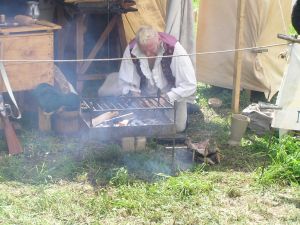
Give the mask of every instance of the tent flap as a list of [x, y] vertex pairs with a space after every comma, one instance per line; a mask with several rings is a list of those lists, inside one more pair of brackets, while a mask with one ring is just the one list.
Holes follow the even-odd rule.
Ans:
[[[242, 47], [253, 47], [271, 45], [285, 42], [276, 38], [278, 33], [286, 33], [288, 27], [290, 23], [291, 4], [290, 0], [252, 0], [246, 2], [244, 24], [244, 43]], [[197, 52], [208, 52], [235, 49], [235, 40], [237, 17], [237, 4], [238, 0], [202, 0], [200, 6], [198, 22], [197, 45]], [[286, 62], [278, 57], [281, 52], [283, 52], [286, 46], [268, 47], [268, 52], [260, 53], [253, 50], [243, 51], [243, 58], [241, 84], [241, 88], [263, 92], [270, 98], [278, 91], [281, 81]], [[220, 53], [208, 55], [197, 55], [197, 75], [198, 81], [209, 84], [222, 87], [229, 88], [233, 88], [234, 58], [234, 53]]]

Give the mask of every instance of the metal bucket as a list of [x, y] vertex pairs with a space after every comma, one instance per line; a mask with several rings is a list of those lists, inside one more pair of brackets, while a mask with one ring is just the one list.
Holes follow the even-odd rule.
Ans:
[[229, 145], [234, 146], [239, 146], [242, 138], [243, 137], [248, 125], [250, 122], [250, 118], [244, 115], [240, 114], [233, 114], [231, 118], [231, 127], [230, 138], [228, 142]]

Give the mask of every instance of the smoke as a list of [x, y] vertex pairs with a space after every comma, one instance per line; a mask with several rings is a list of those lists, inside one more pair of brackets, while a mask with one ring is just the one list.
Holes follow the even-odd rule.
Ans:
[[152, 150], [151, 154], [144, 153], [139, 153], [125, 154], [122, 159], [123, 162], [130, 172], [135, 174], [140, 178], [145, 179], [150, 178], [160, 173], [162, 174], [171, 175], [172, 173], [172, 166], [166, 156], [158, 152], [153, 152]]
[[148, 180], [152, 180], [156, 178], [160, 178], [163, 175], [173, 175], [177, 171], [183, 171], [191, 169], [194, 165], [192, 161], [192, 153], [184, 147], [179, 147], [175, 149], [175, 153], [174, 162], [172, 159], [172, 147], [166, 148], [161, 146], [154, 149], [143, 152], [137, 152], [129, 154], [124, 154], [122, 160], [125, 167], [132, 173], [139, 178]]

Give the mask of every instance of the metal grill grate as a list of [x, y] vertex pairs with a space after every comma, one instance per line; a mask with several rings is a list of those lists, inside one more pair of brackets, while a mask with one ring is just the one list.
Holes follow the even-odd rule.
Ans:
[[156, 98], [158, 97], [119, 97], [115, 98], [111, 97], [101, 97], [103, 98], [93, 99], [82, 99], [81, 102], [81, 109], [84, 111], [100, 112], [105, 111], [112, 111], [135, 110], [139, 110], [160, 109], [173, 109], [173, 105], [164, 98], [162, 97]]
[[[165, 135], [172, 135], [176, 133], [175, 122], [175, 117], [176, 111], [174, 106], [163, 97], [102, 97], [100, 98], [85, 98], [81, 99], [81, 104], [80, 113], [81, 117], [90, 130], [89, 129], [91, 137], [103, 140], [114, 139], [120, 139], [120, 137], [137, 137], [139, 136], [154, 137]], [[105, 119], [105, 115], [111, 116], [111, 114], [117, 115], [111, 118]]]

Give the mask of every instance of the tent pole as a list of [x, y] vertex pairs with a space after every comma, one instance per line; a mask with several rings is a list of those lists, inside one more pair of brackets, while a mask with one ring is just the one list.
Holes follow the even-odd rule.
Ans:
[[[239, 113], [240, 92], [241, 87], [240, 86], [241, 81], [242, 63], [242, 51], [236, 51], [235, 53], [234, 66], [233, 87], [233, 93], [232, 100], [233, 98], [232, 105], [232, 109], [233, 113]], [[235, 48], [239, 50], [242, 46], [244, 41], [244, 30], [245, 8], [245, 4], [246, 0], [237, 0], [238, 1], [237, 12], [237, 16], [236, 33]]]

